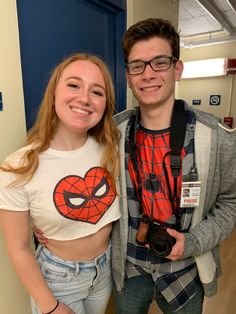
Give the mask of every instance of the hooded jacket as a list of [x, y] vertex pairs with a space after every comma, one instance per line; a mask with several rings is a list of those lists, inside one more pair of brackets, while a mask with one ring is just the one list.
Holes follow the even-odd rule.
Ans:
[[[221, 272], [219, 248], [219, 244], [229, 236], [235, 226], [236, 220], [236, 134], [233, 130], [222, 124], [220, 120], [211, 114], [200, 111], [190, 107], [185, 102], [185, 109], [194, 111], [196, 119], [196, 124], [194, 136], [195, 153], [195, 157], [199, 178], [201, 182], [201, 194], [199, 206], [195, 207], [192, 218], [190, 231], [185, 234], [185, 243], [183, 259], [191, 256], [195, 258], [198, 272], [206, 296], [211, 296], [215, 294], [217, 289], [217, 279]], [[125, 153], [124, 148], [126, 129], [127, 124], [131, 116], [135, 114], [137, 109], [126, 110], [116, 115], [115, 118], [116, 123], [122, 135], [120, 143], [121, 166], [120, 183], [120, 200], [121, 218], [113, 224], [112, 239], [112, 267], [113, 277], [117, 290], [121, 292], [124, 286], [126, 254], [127, 254], [128, 230], [128, 210], [125, 169]]]

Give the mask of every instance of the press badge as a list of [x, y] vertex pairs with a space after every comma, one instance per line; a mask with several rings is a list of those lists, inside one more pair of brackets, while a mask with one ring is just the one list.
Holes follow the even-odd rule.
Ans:
[[187, 182], [182, 182], [181, 194], [180, 207], [192, 207], [199, 206], [200, 197], [201, 187], [201, 182], [199, 181], [191, 181]]

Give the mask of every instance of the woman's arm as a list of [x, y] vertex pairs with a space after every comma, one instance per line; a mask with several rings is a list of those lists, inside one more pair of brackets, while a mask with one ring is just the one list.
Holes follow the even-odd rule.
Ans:
[[[54, 308], [57, 303], [57, 301], [48, 287], [39, 268], [30, 248], [30, 242], [29, 244], [30, 235], [29, 212], [25, 211], [21, 212], [5, 210], [0, 210], [0, 224], [6, 243], [8, 255], [19, 278], [29, 293], [33, 298], [43, 313], [48, 313]], [[74, 314], [74, 311], [70, 310], [67, 306], [62, 304], [52, 313], [70, 314]]]

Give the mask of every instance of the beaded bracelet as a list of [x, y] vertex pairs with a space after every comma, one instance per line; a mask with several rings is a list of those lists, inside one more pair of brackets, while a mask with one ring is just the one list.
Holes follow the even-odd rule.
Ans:
[[42, 314], [50, 314], [54, 312], [57, 308], [59, 306], [59, 302], [57, 299], [57, 304], [56, 305], [50, 312], [44, 313]]

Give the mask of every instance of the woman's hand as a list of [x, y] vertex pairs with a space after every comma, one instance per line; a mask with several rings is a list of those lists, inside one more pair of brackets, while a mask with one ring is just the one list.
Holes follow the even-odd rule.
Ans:
[[45, 248], [48, 242], [48, 239], [44, 236], [43, 232], [34, 225], [32, 225], [32, 229], [35, 236], [41, 245], [45, 246]]
[[54, 314], [76, 314], [73, 310], [68, 307], [70, 306], [68, 306], [63, 303], [59, 303], [58, 307], [55, 309], [56, 310], [51, 313]]

